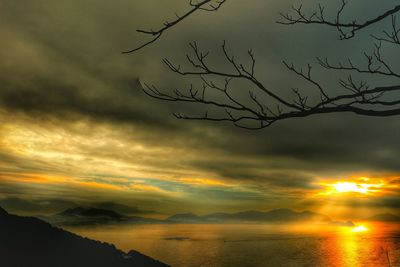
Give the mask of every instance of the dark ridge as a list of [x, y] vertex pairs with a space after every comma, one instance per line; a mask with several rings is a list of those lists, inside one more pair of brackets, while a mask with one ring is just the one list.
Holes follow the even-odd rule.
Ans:
[[36, 218], [28, 217], [22, 217], [8, 214], [4, 209], [0, 208], [0, 258], [1, 266], [14, 267], [20, 266], [27, 267], [115, 267], [166, 267], [169, 266], [135, 251], [125, 253], [117, 248], [113, 245], [84, 238], [61, 229], [55, 227]]
[[0, 208], [0, 216], [3, 216], [8, 215], [7, 211], [5, 210], [1, 207]]
[[76, 208], [68, 209], [58, 214], [58, 215], [63, 216], [73, 216], [94, 217], [107, 217], [117, 219], [122, 219], [124, 216], [114, 211], [110, 210], [94, 208], [88, 208], [78, 207]]
[[323, 215], [309, 211], [297, 212], [293, 211], [289, 209], [277, 209], [265, 212], [257, 211], [246, 211], [234, 213], [217, 213], [211, 214], [204, 216], [209, 222], [262, 222], [270, 223], [268, 222], [277, 223], [295, 222], [304, 221], [310, 221], [329, 222], [332, 220], [327, 216]]
[[41, 218], [46, 221], [54, 225], [63, 226], [94, 226], [112, 224], [143, 224], [162, 223], [162, 221], [154, 219], [135, 216], [128, 216], [124, 215], [112, 210], [95, 208], [75, 207], [77, 208], [68, 209], [52, 216], [42, 217]]
[[167, 218], [166, 221], [166, 222], [170, 222], [175, 223], [173, 222], [189, 223], [200, 222], [204, 222], [205, 220], [205, 219], [199, 216], [192, 213], [183, 213], [181, 214], [176, 214]]

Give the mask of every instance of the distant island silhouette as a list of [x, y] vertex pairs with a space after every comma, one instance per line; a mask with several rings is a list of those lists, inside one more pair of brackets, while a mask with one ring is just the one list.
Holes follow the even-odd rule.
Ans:
[[[288, 209], [275, 209], [268, 211], [245, 211], [233, 213], [228, 213], [220, 212], [208, 214], [202, 216], [192, 213], [181, 213], [170, 216], [164, 219], [158, 219], [135, 216], [130, 216], [122, 214], [112, 210], [89, 207], [75, 207], [50, 216], [41, 216], [39, 218], [55, 225], [62, 226], [92, 226], [110, 224], [185, 224], [230, 223], [293, 223], [308, 222], [328, 224], [339, 226], [354, 226], [353, 221], [334, 221], [328, 216], [310, 211], [305, 211], [299, 212]], [[379, 214], [371, 217], [362, 219], [364, 221], [373, 221], [400, 222], [400, 217], [390, 214]]]
[[89, 207], [78, 207], [65, 210], [52, 216], [44, 216], [38, 217], [48, 222], [56, 225], [65, 226], [91, 226], [109, 224], [135, 224], [139, 223], [143, 224], [158, 223], [162, 223], [162, 221], [155, 219], [136, 216], [132, 216], [124, 215], [115, 211], [108, 209], [104, 209]]
[[234, 213], [224, 213], [222, 212], [209, 214], [204, 216], [199, 216], [195, 214], [190, 213], [178, 214], [172, 216], [166, 219], [167, 222], [184, 223], [213, 223], [236, 222], [248, 222], [281, 223], [298, 222], [305, 221], [328, 222], [332, 220], [327, 216], [316, 213], [309, 211], [298, 212], [288, 209], [275, 209], [268, 211], [264, 212], [260, 211], [246, 211]]
[[124, 215], [112, 210], [94, 208], [90, 207], [76, 207], [64, 211], [51, 216], [46, 216], [38, 217], [50, 223], [61, 226], [91, 226], [109, 224], [173, 224], [196, 223], [244, 223], [248, 222], [253, 223], [285, 223], [311, 221], [316, 222], [331, 222], [331, 219], [327, 216], [309, 211], [298, 212], [287, 209], [276, 209], [264, 212], [260, 211], [246, 211], [234, 213], [224, 213], [222, 212], [209, 214], [201, 216], [191, 213], [182, 213], [173, 215], [164, 219], [157, 219]]
[[[128, 253], [126, 253], [118, 249], [113, 245], [84, 238], [51, 225], [39, 219], [31, 217], [23, 217], [10, 214], [0, 207], [0, 266], [9, 267], [168, 267], [169, 265], [160, 262], [133, 250]], [[108, 215], [116, 215], [112, 213]]]

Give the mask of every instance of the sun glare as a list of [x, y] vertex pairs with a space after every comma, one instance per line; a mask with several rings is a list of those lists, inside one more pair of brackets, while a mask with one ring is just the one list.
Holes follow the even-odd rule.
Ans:
[[333, 184], [334, 189], [339, 193], [353, 192], [365, 194], [369, 192], [369, 188], [373, 186], [370, 184], [358, 184], [350, 182], [339, 182], [335, 184]]
[[384, 185], [385, 185], [381, 179], [371, 179], [363, 177], [355, 179], [340, 181], [333, 183], [320, 183], [325, 187], [324, 191], [318, 194], [325, 195], [338, 194], [347, 193], [368, 194], [375, 193], [379, 193]]
[[357, 226], [353, 228], [352, 227], [352, 232], [358, 233], [359, 232], [364, 232], [368, 230], [365, 226]]

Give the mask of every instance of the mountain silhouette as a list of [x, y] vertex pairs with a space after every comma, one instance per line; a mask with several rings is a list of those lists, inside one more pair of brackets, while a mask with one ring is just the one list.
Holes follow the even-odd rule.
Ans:
[[234, 213], [224, 213], [222, 212], [210, 214], [204, 216], [200, 216], [192, 213], [188, 213], [176, 214], [167, 218], [164, 222], [171, 223], [213, 223], [236, 222], [280, 222], [284, 223], [291, 222], [308, 221], [329, 222], [332, 220], [327, 216], [315, 213], [310, 211], [296, 212], [289, 209], [276, 209], [269, 211], [265, 212], [257, 211], [246, 211]]
[[78, 208], [68, 209], [58, 214], [58, 215], [63, 216], [75, 216], [80, 217], [78, 216], [85, 217], [103, 217], [112, 218], [118, 220], [118, 219], [122, 219], [124, 216], [116, 212], [111, 210], [94, 208], [90, 208], [76, 207]]
[[207, 218], [202, 217], [192, 213], [182, 213], [180, 214], [176, 214], [167, 218], [166, 221], [166, 222], [171, 223], [204, 223], [208, 222]]
[[101, 225], [109, 224], [134, 223], [144, 223], [142, 224], [151, 223], [160, 223], [160, 221], [155, 219], [141, 217], [135, 216], [128, 216], [124, 215], [112, 210], [96, 208], [76, 207], [77, 208], [68, 209], [52, 216], [40, 217], [42, 219], [46, 221], [55, 225], [64, 226], [78, 226]]
[[222, 223], [244, 223], [248, 222], [263, 223], [281, 223], [304, 222], [308, 221], [328, 223], [333, 221], [327, 216], [309, 211], [298, 212], [288, 209], [276, 209], [264, 212], [260, 211], [246, 211], [234, 213], [229, 213], [219, 212], [201, 216], [191, 213], [182, 213], [173, 215], [163, 220], [134, 216], [129, 216], [121, 214], [111, 210], [94, 208], [77, 207], [72, 209], [68, 209], [55, 215], [48, 217], [39, 217], [42, 219], [55, 225], [62, 226], [83, 226], [94, 225], [117, 224], [169, 224]]
[[95, 208], [108, 210], [112, 210], [122, 214], [136, 215], [151, 214], [157, 213], [156, 212], [148, 210], [144, 210], [138, 207], [134, 206], [129, 206], [122, 204], [114, 202], [100, 202], [98, 203], [94, 203], [93, 206]]
[[127, 253], [117, 249], [113, 245], [96, 241], [81, 237], [53, 226], [36, 218], [28, 217], [24, 217], [8, 214], [4, 209], [0, 208], [0, 265], [7, 267], [165, 267], [169, 266], [135, 251], [131, 251]]
[[265, 212], [257, 211], [246, 211], [234, 213], [216, 213], [204, 216], [208, 221], [213, 222], [222, 222], [226, 221], [239, 222], [287, 222], [310, 221], [314, 221], [327, 222], [331, 221], [329, 217], [324, 215], [319, 214], [309, 211], [298, 212], [287, 209], [276, 209], [269, 211]]

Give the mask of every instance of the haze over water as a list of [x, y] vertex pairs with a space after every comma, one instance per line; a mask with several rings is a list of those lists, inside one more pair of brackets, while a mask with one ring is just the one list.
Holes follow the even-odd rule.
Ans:
[[86, 237], [112, 243], [124, 250], [128, 251], [134, 249], [167, 263], [175, 267], [257, 267], [261, 266], [272, 267], [325, 267], [377, 267], [400, 266], [400, 226], [392, 224], [363, 224], [368, 230], [351, 227], [303, 226], [262, 225], [258, 224], [187, 224], [183, 225], [142, 225], [107, 227], [100, 227], [88, 229], [80, 228], [69, 229]]

